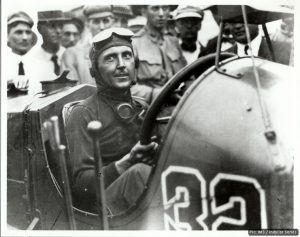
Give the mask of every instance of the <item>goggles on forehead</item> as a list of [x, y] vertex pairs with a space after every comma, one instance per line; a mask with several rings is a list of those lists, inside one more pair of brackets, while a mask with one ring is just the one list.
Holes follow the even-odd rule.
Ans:
[[92, 40], [92, 42], [95, 46], [96, 45], [100, 43], [100, 44], [105, 41], [107, 40], [114, 35], [126, 38], [130, 38], [134, 35], [133, 32], [128, 29], [124, 28], [119, 28], [115, 27], [113, 28], [106, 29], [97, 34]]

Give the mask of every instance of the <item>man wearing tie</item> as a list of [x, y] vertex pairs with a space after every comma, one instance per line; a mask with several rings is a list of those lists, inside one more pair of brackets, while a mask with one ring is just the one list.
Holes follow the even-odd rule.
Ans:
[[33, 59], [36, 63], [36, 80], [41, 81], [54, 80], [60, 75], [61, 71], [61, 59], [64, 52], [65, 48], [61, 46], [61, 41], [62, 27], [63, 23], [71, 19], [70, 17], [66, 17], [62, 11], [56, 10], [54, 11], [42, 11], [38, 12], [38, 23], [37, 27], [38, 31], [41, 35], [43, 41], [40, 47], [36, 48], [33, 55]]
[[[248, 26], [250, 35], [251, 45], [253, 55], [269, 60], [273, 60], [272, 56], [267, 44], [266, 38], [262, 36], [259, 32], [258, 25], [250, 24]], [[235, 51], [233, 50], [237, 55], [242, 56], [250, 55], [250, 49], [247, 40], [246, 35], [245, 28], [244, 24], [238, 23], [233, 24], [232, 31], [233, 38], [235, 39], [236, 43]], [[290, 61], [291, 53], [291, 43], [286, 42], [282, 42], [273, 39], [271, 42], [273, 48], [273, 52], [275, 57], [275, 61], [279, 63], [289, 65]]]
[[[232, 33], [235, 40], [237, 44], [236, 47], [236, 52], [239, 56], [243, 56], [250, 55], [250, 51], [246, 36], [244, 24], [238, 23], [234, 24], [233, 23]], [[258, 56], [259, 55], [259, 51], [262, 39], [261, 35], [259, 34], [259, 30], [258, 25], [249, 24], [248, 26], [250, 35], [252, 52], [254, 56]]]
[[9, 67], [7, 68], [8, 74], [7, 82], [8, 90], [8, 95], [27, 94], [29, 85], [30, 69], [31, 62], [30, 61], [30, 50], [36, 43], [36, 36], [31, 29], [34, 23], [30, 16], [24, 12], [20, 11], [9, 15], [7, 23], [8, 29], [7, 45], [10, 48], [7, 54], [7, 59]]

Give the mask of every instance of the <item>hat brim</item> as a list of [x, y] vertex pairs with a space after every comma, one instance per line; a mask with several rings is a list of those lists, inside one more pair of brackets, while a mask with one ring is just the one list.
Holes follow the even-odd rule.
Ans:
[[70, 18], [49, 18], [45, 19], [39, 19], [38, 22], [65, 22], [70, 20]]
[[113, 13], [109, 12], [95, 12], [97, 13], [93, 13], [87, 16], [87, 19], [93, 19], [102, 18], [110, 16], [113, 17]]
[[10, 25], [16, 22], [24, 23], [29, 25], [31, 27], [33, 26], [33, 22], [29, 22], [31, 21], [25, 19], [21, 17], [16, 17], [7, 22], [8, 25]]
[[184, 12], [186, 13], [181, 13], [174, 17], [174, 21], [175, 20], [186, 18], [194, 18], [203, 19], [203, 17], [199, 14], [195, 12]]

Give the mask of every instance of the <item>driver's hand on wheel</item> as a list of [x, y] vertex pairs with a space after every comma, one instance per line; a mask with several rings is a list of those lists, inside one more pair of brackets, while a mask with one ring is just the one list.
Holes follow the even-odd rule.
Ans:
[[158, 145], [156, 142], [152, 141], [152, 142], [146, 145], [143, 145], [139, 143], [141, 142], [137, 142], [128, 154], [126, 155], [121, 159], [115, 163], [115, 165], [119, 173], [120, 174], [121, 174], [131, 166], [134, 164], [139, 163], [145, 163], [150, 165], [153, 163], [154, 155], [158, 147]]
[[158, 145], [156, 142], [152, 141], [152, 142], [146, 145], [141, 145], [139, 141], [131, 150], [130, 155], [130, 162], [133, 164], [143, 162], [141, 163], [151, 164], [152, 160], [153, 160], [153, 156], [157, 149]]

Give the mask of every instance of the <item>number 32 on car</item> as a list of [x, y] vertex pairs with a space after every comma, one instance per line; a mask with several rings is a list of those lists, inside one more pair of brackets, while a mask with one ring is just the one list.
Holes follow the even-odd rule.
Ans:
[[255, 178], [239, 175], [219, 173], [208, 183], [198, 169], [180, 166], [169, 166], [162, 174], [161, 179], [164, 210], [164, 224], [166, 230], [233, 230], [258, 229], [267, 228], [266, 202], [265, 195], [265, 191]]

